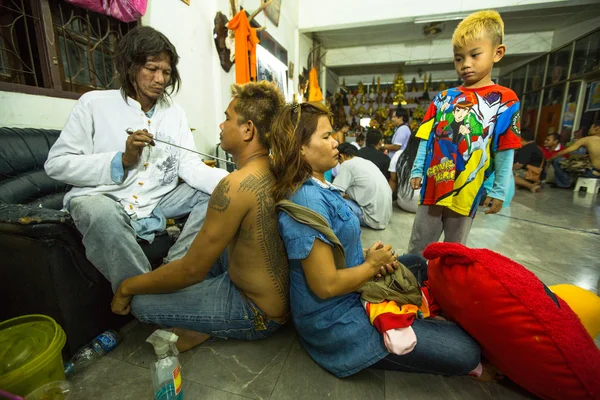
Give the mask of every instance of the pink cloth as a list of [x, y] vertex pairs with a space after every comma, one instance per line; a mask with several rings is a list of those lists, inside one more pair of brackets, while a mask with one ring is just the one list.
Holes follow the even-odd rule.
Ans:
[[475, 367], [475, 369], [470, 372], [469, 373], [468, 375], [476, 377], [480, 377], [482, 375], [483, 369], [481, 362]]
[[398, 355], [404, 355], [412, 351], [415, 347], [417, 343], [417, 338], [411, 326], [404, 328], [391, 329], [384, 332], [383, 336], [385, 345], [389, 352]]
[[148, 0], [66, 0], [64, 1], [97, 13], [108, 15], [124, 22], [131, 22], [135, 21], [145, 14]]

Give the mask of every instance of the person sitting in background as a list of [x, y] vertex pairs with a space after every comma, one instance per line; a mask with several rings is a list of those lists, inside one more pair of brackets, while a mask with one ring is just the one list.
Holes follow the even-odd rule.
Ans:
[[366, 159], [372, 162], [376, 165], [388, 181], [389, 179], [389, 170], [390, 158], [381, 151], [383, 143], [381, 131], [371, 129], [367, 132], [366, 139], [366, 146], [358, 151], [358, 156]]
[[353, 145], [359, 150], [364, 147], [365, 143], [365, 136], [363, 133], [359, 133], [356, 135], [356, 139], [355, 142], [350, 143]]
[[338, 130], [332, 134], [333, 138], [340, 144], [345, 143], [346, 141], [346, 135], [349, 131], [350, 130], [350, 126], [348, 122], [344, 122]]
[[391, 118], [391, 122], [397, 128], [393, 136], [390, 144], [383, 144], [383, 150], [387, 150], [390, 158], [393, 158], [397, 151], [405, 149], [411, 134], [410, 129], [408, 125], [409, 121], [409, 115], [407, 110], [400, 107], [398, 107], [393, 114]]
[[545, 158], [548, 162], [552, 156], [564, 149], [564, 147], [559, 141], [559, 134], [555, 133], [550, 133], [544, 141], [544, 145], [541, 149]]
[[392, 192], [384, 176], [379, 173], [377, 166], [370, 161], [357, 156], [359, 151], [350, 143], [343, 143], [338, 146], [340, 167], [338, 175], [334, 182], [334, 187], [345, 193], [343, 197], [359, 220], [362, 226], [367, 226], [373, 229], [385, 229], [391, 220], [392, 214]]
[[[392, 273], [398, 266], [396, 260], [406, 266], [415, 276], [420, 285], [427, 279], [427, 263], [419, 257], [412, 255], [396, 257], [391, 245], [376, 242], [363, 254], [359, 221], [349, 209], [338, 190], [325, 182], [323, 174], [338, 162], [338, 143], [331, 137], [331, 115], [327, 107], [319, 103], [304, 103], [285, 106], [275, 120], [273, 132], [273, 171], [276, 182], [272, 192], [276, 202], [287, 199], [292, 203], [318, 215], [323, 222], [312, 224], [299, 222], [283, 211], [279, 211], [279, 231], [285, 245], [290, 264], [290, 301], [293, 320], [302, 345], [317, 364], [339, 377], [347, 377], [369, 367], [387, 370], [447, 375], [464, 375], [473, 370], [481, 360], [479, 346], [466, 332], [453, 322], [431, 318], [416, 318], [410, 326], [415, 334], [416, 346], [401, 355], [389, 352], [383, 337], [372, 324], [361, 302], [361, 295], [355, 291], [378, 274]], [[345, 255], [340, 258], [341, 247]], [[328, 225], [330, 232], [324, 233]], [[331, 240], [338, 240], [335, 246]]]
[[551, 164], [549, 160], [553, 155], [564, 149], [564, 146], [559, 142], [560, 136], [558, 133], [551, 133], [544, 139], [544, 145], [541, 149], [544, 155], [546, 161], [542, 174], [541, 179], [543, 182], [554, 181], [555, 177], [554, 168], [551, 168]]
[[540, 190], [541, 187], [539, 183], [544, 164], [544, 156], [541, 150], [535, 142], [533, 133], [529, 130], [523, 129], [521, 133], [521, 140], [522, 148], [516, 153], [513, 169], [516, 187], [524, 187], [535, 193]]
[[403, 210], [412, 213], [416, 213], [418, 206], [420, 189], [412, 189], [410, 184], [411, 172], [421, 139], [412, 135], [408, 142], [406, 149], [398, 151], [394, 156], [391, 161], [389, 169], [390, 175], [389, 184], [399, 207]]
[[561, 158], [567, 155], [578, 151], [582, 149], [586, 150], [589, 156], [590, 164], [590, 168], [584, 170], [583, 177], [590, 178], [600, 179], [600, 125], [592, 125], [589, 130], [588, 136], [580, 139], [571, 145], [550, 157], [550, 161], [554, 167], [555, 171], [556, 183], [553, 187], [562, 188], [572, 188], [572, 179], [567, 172], [560, 165]]

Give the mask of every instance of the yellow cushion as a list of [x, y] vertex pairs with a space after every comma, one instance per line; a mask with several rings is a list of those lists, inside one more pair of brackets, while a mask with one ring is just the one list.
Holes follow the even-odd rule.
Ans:
[[576, 286], [567, 284], [561, 284], [549, 287], [556, 295], [566, 302], [579, 318], [589, 334], [594, 338], [600, 333], [600, 297], [592, 292]]

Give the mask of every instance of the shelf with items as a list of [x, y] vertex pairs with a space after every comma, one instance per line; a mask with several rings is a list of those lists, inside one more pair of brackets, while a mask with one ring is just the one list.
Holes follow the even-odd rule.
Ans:
[[417, 84], [416, 79], [407, 84], [404, 80], [403, 75], [400, 73], [395, 76], [393, 83], [381, 85], [379, 78], [370, 85], [365, 85], [360, 81], [357, 86], [346, 86], [344, 81], [339, 92], [334, 95], [330, 101], [334, 115], [335, 125], [339, 126], [342, 122], [349, 122], [353, 131], [363, 118], [370, 118], [369, 126], [380, 129], [385, 138], [391, 138], [395, 130], [391, 121], [393, 113], [399, 106], [408, 111], [412, 127], [421, 123], [424, 113], [432, 99], [436, 97], [440, 90], [445, 90], [447, 87], [444, 81], [432, 83], [432, 77], [425, 74], [423, 82]]

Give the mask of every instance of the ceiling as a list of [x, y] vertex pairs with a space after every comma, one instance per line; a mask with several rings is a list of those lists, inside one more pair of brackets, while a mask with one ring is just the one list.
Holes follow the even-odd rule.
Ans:
[[[412, 22], [391, 24], [312, 32], [313, 38], [319, 41], [324, 48], [329, 49], [361, 46], [413, 42], [425, 40], [422, 30], [426, 24], [416, 24]], [[600, 1], [595, 4], [579, 5], [563, 7], [545, 8], [515, 12], [503, 12], [502, 17], [505, 24], [505, 34], [538, 32], [545, 31], [552, 31], [574, 25], [600, 15]], [[446, 21], [443, 32], [437, 36], [436, 39], [450, 39], [454, 30], [460, 21]]]
[[[430, 72], [437, 71], [451, 70], [454, 69], [453, 62], [449, 61], [448, 63], [440, 63], [417, 65], [406, 65], [403, 63], [386, 63], [359, 65], [335, 67], [330, 69], [339, 76], [345, 76], [369, 74], [392, 74], [396, 73], [400, 70], [406, 74], [418, 73], [420, 69], [425, 69]], [[506, 55], [496, 66], [501, 68], [516, 63], [524, 63], [530, 60], [533, 56], [529, 55], [513, 55], [515, 56]]]
[[[399, 23], [356, 27], [342, 29], [317, 31], [306, 34], [313, 36], [326, 50], [335, 49], [354, 48], [365, 46], [392, 45], [402, 43], [408, 45], [432, 45], [432, 38], [426, 38], [423, 33], [424, 23], [403, 22]], [[574, 1], [573, 5], [558, 7], [546, 7], [542, 5], [535, 9], [501, 12], [505, 25], [505, 34], [523, 34], [539, 32], [550, 32], [569, 27], [600, 16], [600, 0], [585, 3]], [[447, 63], [416, 65], [418, 66], [406, 65], [402, 62], [388, 63], [368, 62], [362, 64], [342, 65], [327, 67], [338, 76], [344, 76], [395, 73], [401, 69], [405, 73], [415, 73], [424, 68], [428, 71], [452, 70], [454, 68], [450, 59]], [[527, 61], [539, 54], [534, 52], [527, 54], [513, 54], [509, 52], [497, 67], [513, 66]], [[443, 21], [443, 31], [434, 38], [450, 40], [454, 30], [458, 24], [459, 20]]]

